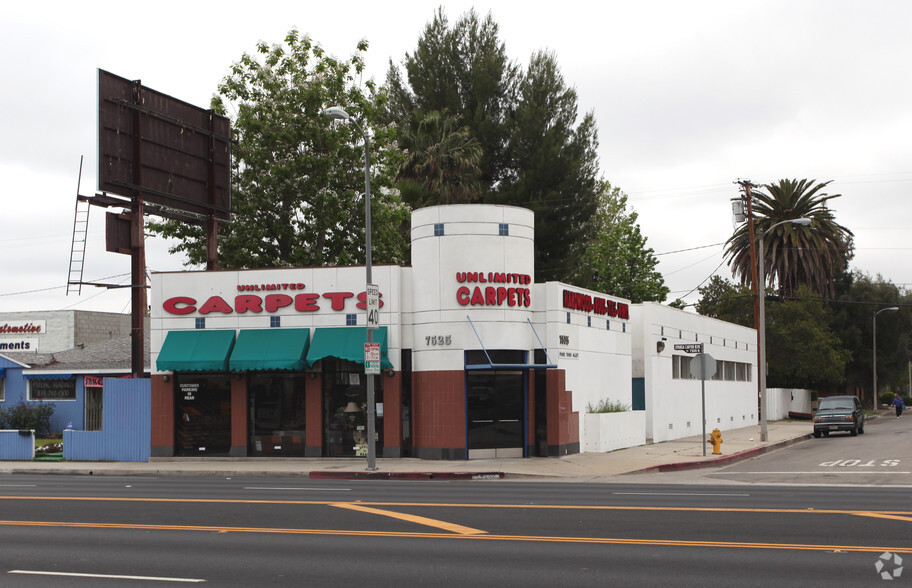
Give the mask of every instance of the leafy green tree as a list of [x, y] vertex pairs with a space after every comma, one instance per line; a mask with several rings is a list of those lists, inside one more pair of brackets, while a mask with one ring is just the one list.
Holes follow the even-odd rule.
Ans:
[[600, 205], [595, 215], [594, 228], [595, 235], [585, 247], [580, 258], [580, 263], [570, 276], [570, 281], [576, 285], [626, 298], [635, 303], [646, 301], [664, 301], [669, 291], [660, 273], [655, 269], [658, 263], [652, 249], [646, 246], [646, 238], [641, 234], [636, 212], [627, 210], [627, 196], [618, 188], [604, 180], [599, 193]]
[[397, 176], [403, 199], [414, 208], [439, 204], [473, 203], [479, 200], [481, 193], [480, 175], [481, 145], [471, 135], [467, 127], [459, 127], [457, 118], [444, 111], [415, 112], [413, 122], [404, 129], [399, 139], [399, 146], [406, 150], [405, 160], [401, 165]]
[[698, 288], [701, 298], [695, 307], [698, 314], [753, 328], [753, 295], [750, 286], [737, 285], [719, 276], [715, 275], [710, 278], [708, 285]]
[[[763, 262], [767, 285], [777, 284], [780, 295], [791, 296], [802, 284], [825, 296], [833, 296], [833, 285], [838, 273], [846, 271], [853, 254], [853, 232], [836, 222], [827, 202], [841, 195], [822, 192], [830, 181], [815, 184], [815, 180], [792, 180], [784, 179], [775, 184], [767, 184], [753, 193], [754, 198], [755, 231], [765, 230], [764, 251], [756, 253]], [[753, 271], [750, 253], [749, 227], [745, 222], [727, 242], [726, 256], [734, 275], [739, 276], [742, 284], [750, 283]], [[770, 231], [771, 227], [784, 220], [806, 218], [813, 220], [810, 225], [804, 226], [788, 223], [781, 224]]]
[[[367, 41], [360, 42], [354, 55], [343, 61], [326, 54], [320, 45], [292, 29], [282, 45], [258, 44], [255, 55], [245, 54], [219, 86], [219, 94], [213, 101], [216, 110], [235, 114], [232, 127], [236, 139], [232, 153], [232, 188], [235, 213], [230, 221], [219, 226], [219, 267], [234, 268], [341, 265], [364, 262], [364, 141], [352, 124], [334, 124], [321, 112], [334, 104], [346, 108], [370, 137], [374, 261], [380, 263], [405, 263], [407, 255], [406, 233], [409, 211], [399, 200], [392, 181], [400, 159], [392, 128], [376, 123], [385, 107], [385, 94], [369, 81], [357, 86], [354, 76], [363, 73]], [[191, 265], [205, 261], [205, 236], [201, 227], [169, 221], [148, 225], [155, 233], [182, 240], [171, 252], [185, 252]]]
[[853, 355], [841, 345], [841, 341], [828, 326], [825, 306], [809, 288], [803, 287], [797, 291], [802, 300], [787, 300], [767, 304], [767, 359], [769, 367], [768, 387], [826, 389], [841, 385], [845, 378], [845, 368]]
[[881, 309], [895, 306], [901, 309], [897, 312], [883, 312], [877, 318], [877, 345], [878, 385], [880, 389], [908, 387], [909, 370], [909, 360], [912, 354], [912, 295], [879, 276], [872, 277], [860, 271], [856, 271], [849, 274], [837, 284], [837, 293], [833, 303], [829, 305], [829, 325], [841, 341], [844, 347], [853, 351], [852, 359], [846, 369], [845, 389], [854, 393], [861, 388], [866, 391], [865, 397], [870, 398], [870, 391], [873, 385], [873, 314]]

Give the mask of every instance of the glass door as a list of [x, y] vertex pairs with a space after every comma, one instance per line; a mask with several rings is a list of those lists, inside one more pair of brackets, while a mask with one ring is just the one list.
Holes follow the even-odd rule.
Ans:
[[469, 458], [524, 457], [525, 406], [524, 400], [525, 386], [525, 377], [522, 371], [479, 371], [467, 372], [467, 425]]

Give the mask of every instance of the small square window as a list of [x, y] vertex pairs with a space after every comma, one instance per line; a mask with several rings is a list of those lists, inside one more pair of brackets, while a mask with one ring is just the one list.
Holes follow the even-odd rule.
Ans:
[[444, 224], [442, 223], [435, 223], [434, 226], [434, 236], [443, 236], [444, 234]]
[[357, 315], [352, 313], [353, 314], [346, 314], [346, 326], [356, 326], [357, 324]]
[[195, 319], [195, 328], [198, 329], [205, 329], [205, 317], [199, 317]]
[[610, 330], [610, 321], [608, 320], [606, 320], [606, 329], [609, 330]]
[[622, 332], [625, 333], [626, 333], [626, 323], [622, 323]]
[[663, 326], [661, 327], [660, 328], [660, 333], [663, 337], [665, 335], [664, 330], [664, 326]]
[[270, 327], [280, 327], [281, 325], [281, 317], [279, 316], [270, 316]]
[[499, 235], [502, 236], [508, 236], [509, 234], [509, 225], [506, 223], [500, 223], [499, 226]]
[[587, 317], [587, 326], [591, 327], [592, 326], [591, 322], [591, 316], [589, 317]]
[[566, 323], [569, 324], [571, 323], [571, 316], [570, 312], [567, 312], [566, 315]]

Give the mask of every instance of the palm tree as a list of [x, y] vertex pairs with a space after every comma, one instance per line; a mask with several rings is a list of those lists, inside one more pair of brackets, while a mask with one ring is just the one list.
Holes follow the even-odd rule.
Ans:
[[443, 110], [424, 113], [416, 112], [409, 126], [405, 128], [399, 139], [400, 147], [406, 150], [406, 159], [401, 165], [397, 176], [404, 199], [415, 207], [440, 204], [469, 203], [478, 201], [481, 195], [480, 166], [482, 150], [479, 142], [471, 136], [468, 127], [460, 127], [456, 117]]
[[[827, 206], [827, 201], [842, 196], [821, 191], [832, 181], [818, 183], [814, 180], [782, 180], [775, 184], [767, 184], [752, 193], [754, 197], [753, 210], [755, 230], [764, 230], [764, 252], [757, 252], [759, 259], [763, 260], [767, 286], [777, 284], [780, 296], [792, 296], [800, 285], [806, 285], [826, 297], [834, 295], [834, 277], [846, 270], [853, 255], [853, 232], [836, 222], [833, 213]], [[725, 254], [734, 276], [739, 277], [742, 284], [750, 283], [752, 272], [748, 224], [744, 222], [727, 242]], [[811, 218], [811, 225], [783, 223], [770, 230], [776, 224], [788, 219]]]

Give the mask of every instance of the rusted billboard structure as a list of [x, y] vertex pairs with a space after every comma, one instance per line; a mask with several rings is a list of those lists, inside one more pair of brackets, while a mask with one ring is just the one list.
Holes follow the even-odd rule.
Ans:
[[[210, 109], [203, 109], [143, 86], [140, 80], [129, 80], [99, 69], [98, 102], [98, 193], [91, 197], [77, 195], [77, 212], [79, 201], [103, 207], [124, 207], [123, 213], [108, 213], [106, 225], [106, 250], [131, 255], [132, 325], [132, 371], [135, 376], [143, 374], [143, 328], [147, 305], [145, 268], [144, 219], [146, 214], [187, 222], [204, 224], [207, 236], [207, 270], [217, 269], [217, 222], [229, 220], [231, 212], [230, 169], [230, 121]], [[71, 254], [70, 284], [73, 280], [73, 259]]]

